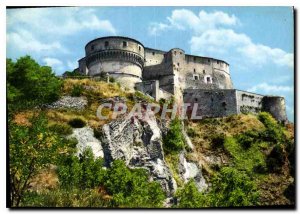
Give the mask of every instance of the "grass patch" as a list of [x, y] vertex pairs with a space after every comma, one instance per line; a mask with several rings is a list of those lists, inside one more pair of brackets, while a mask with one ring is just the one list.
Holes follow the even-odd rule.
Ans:
[[232, 137], [227, 137], [224, 142], [224, 146], [227, 152], [232, 156], [235, 167], [239, 170], [244, 170], [250, 173], [252, 173], [254, 168], [258, 165], [265, 167], [265, 157], [263, 153], [260, 150], [259, 144], [254, 144], [246, 150], [243, 147], [238, 141], [238, 140]]

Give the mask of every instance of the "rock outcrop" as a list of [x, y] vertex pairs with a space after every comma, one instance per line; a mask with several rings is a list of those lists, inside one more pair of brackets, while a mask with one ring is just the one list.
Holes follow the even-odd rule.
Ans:
[[86, 97], [78, 97], [66, 96], [62, 96], [60, 99], [55, 102], [45, 106], [48, 108], [54, 108], [52, 109], [62, 108], [71, 108], [75, 109], [80, 110], [84, 109], [87, 105], [88, 102], [87, 101]]
[[197, 164], [193, 162], [189, 162], [186, 160], [184, 152], [181, 152], [180, 156], [179, 157], [179, 172], [181, 176], [181, 177], [185, 183], [189, 181], [190, 179], [194, 179], [195, 182], [198, 190], [201, 191], [202, 191], [206, 190], [208, 186], [202, 174], [202, 172], [201, 167]]
[[164, 159], [162, 144], [162, 134], [155, 117], [154, 116], [143, 120], [132, 117], [133, 118], [120, 118], [113, 121], [108, 124], [105, 124], [102, 128], [102, 136], [101, 140], [104, 154], [105, 163], [109, 166], [113, 160], [119, 159], [124, 160], [127, 165], [128, 166], [133, 168], [138, 167], [144, 168], [149, 171], [151, 178], [152, 179], [159, 182], [169, 197], [176, 191], [176, 183]]
[[78, 141], [77, 148], [77, 155], [81, 154], [82, 152], [88, 148], [92, 148], [91, 149], [93, 153], [94, 157], [99, 158], [97, 157], [101, 157], [103, 158], [104, 156], [102, 148], [101, 143], [98, 139], [94, 137], [94, 133], [92, 128], [88, 127], [85, 127], [81, 128], [77, 128], [73, 129], [73, 134], [72, 134], [68, 137], [73, 138], [74, 138]]

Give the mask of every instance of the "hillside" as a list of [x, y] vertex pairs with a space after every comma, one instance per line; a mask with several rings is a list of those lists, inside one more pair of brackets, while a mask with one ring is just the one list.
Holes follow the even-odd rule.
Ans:
[[[113, 110], [117, 103], [125, 103], [129, 111], [133, 109], [135, 103], [163, 105], [166, 101], [156, 102], [149, 97], [139, 92], [131, 92], [114, 82], [108, 83], [103, 79], [95, 80], [82, 78], [57, 80], [47, 83], [52, 85], [57, 95], [52, 99], [53, 95], [48, 99], [46, 95], [52, 91], [51, 87], [41, 95], [45, 101], [38, 104], [34, 99], [25, 106], [20, 103], [23, 94], [14, 92], [20, 90], [13, 82], [8, 87], [15, 87], [9, 95], [9, 121], [10, 181], [12, 206], [31, 207], [144, 207], [155, 208], [162, 207], [185, 208], [282, 205], [291, 207], [295, 202], [295, 188], [294, 173], [295, 169], [294, 132], [293, 124], [279, 124], [268, 113], [234, 115], [222, 118], [213, 118], [196, 121], [173, 119], [162, 119], [159, 113], [146, 118], [139, 118], [134, 115], [128, 118], [125, 114], [120, 114], [113, 120]], [[97, 110], [102, 103], [111, 103], [111, 108], [105, 108], [101, 111], [108, 119], [98, 119]]]

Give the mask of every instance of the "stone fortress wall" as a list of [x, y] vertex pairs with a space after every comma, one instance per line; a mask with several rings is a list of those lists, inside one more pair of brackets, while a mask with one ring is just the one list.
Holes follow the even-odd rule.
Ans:
[[85, 57], [78, 61], [79, 65], [78, 70], [83, 74], [91, 76], [96, 76], [104, 73], [115, 78], [121, 85], [133, 90], [139, 90], [153, 97], [157, 100], [162, 98], [168, 99], [173, 95], [177, 103], [189, 102], [192, 103], [198, 102], [198, 115], [204, 117], [220, 117], [232, 114], [245, 113], [249, 112], [256, 113], [263, 110], [269, 112], [277, 119], [281, 121], [286, 121], [285, 103], [283, 97], [266, 96], [234, 89], [230, 74], [229, 64], [222, 60], [206, 57], [197, 56], [185, 54], [184, 50], [178, 48], [174, 48], [168, 51], [163, 51], [145, 47], [137, 40], [126, 37], [114, 36], [100, 38], [90, 41], [85, 47]]

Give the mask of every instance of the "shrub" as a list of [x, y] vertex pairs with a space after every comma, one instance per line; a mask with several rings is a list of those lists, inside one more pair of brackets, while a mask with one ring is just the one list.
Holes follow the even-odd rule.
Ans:
[[211, 145], [213, 149], [222, 148], [223, 148], [226, 136], [224, 136], [226, 135], [222, 133], [212, 137], [211, 141]]
[[181, 151], [184, 147], [184, 137], [182, 133], [181, 121], [177, 118], [175, 118], [175, 119], [171, 121], [169, 130], [166, 135], [166, 136], [163, 137], [163, 143], [164, 149], [166, 153], [177, 153]]
[[270, 153], [267, 157], [266, 161], [267, 167], [270, 172], [280, 172], [283, 165], [285, 161], [285, 155], [284, 157], [285, 152], [283, 148], [283, 145], [279, 144], [278, 144], [274, 146]]
[[6, 63], [7, 67], [7, 79], [8, 101], [11, 102], [9, 106], [13, 108], [19, 107], [22, 108], [26, 108], [46, 103], [52, 102], [58, 99], [61, 92], [62, 81], [58, 78], [55, 75], [51, 68], [47, 66], [41, 66], [34, 60], [29, 56], [19, 58], [15, 63], [11, 59], [7, 59]]
[[282, 128], [278, 123], [270, 114], [265, 112], [261, 112], [258, 116], [258, 119], [265, 125], [266, 129], [264, 132], [261, 132], [260, 137], [264, 140], [275, 144], [278, 143], [285, 142], [286, 140], [286, 138]]
[[258, 198], [259, 194], [255, 185], [255, 184], [245, 172], [236, 170], [235, 168], [229, 167], [225, 167], [220, 170], [220, 172], [213, 177], [211, 181], [212, 185], [210, 190], [207, 194], [199, 193], [194, 182], [190, 181], [186, 184], [184, 188], [179, 190], [176, 194], [179, 200], [179, 203], [177, 207], [184, 208], [216, 207], [248, 206], [253, 206], [258, 204]]
[[124, 162], [120, 160], [115, 160], [112, 164], [111, 168], [109, 168], [105, 171], [105, 175], [103, 177], [102, 183], [108, 193], [113, 197], [112, 201], [114, 207], [134, 207], [138, 208], [161, 207], [162, 203], [165, 198], [165, 195], [160, 185], [156, 182], [149, 182], [148, 179], [149, 175], [145, 169], [130, 169], [126, 166]]
[[72, 134], [72, 127], [69, 126], [71, 125], [65, 124], [60, 124], [56, 123], [52, 125], [48, 128], [52, 131], [60, 135], [68, 135]]
[[247, 131], [249, 132], [246, 132], [242, 134], [240, 134], [237, 138], [237, 139], [241, 145], [244, 149], [249, 149], [254, 142], [255, 144], [258, 138], [259, 138], [257, 133], [252, 131]]
[[81, 189], [92, 188], [98, 187], [100, 183], [102, 174], [103, 172], [102, 168], [104, 163], [103, 159], [99, 158], [95, 159], [91, 149], [87, 149], [79, 157], [72, 155], [62, 156], [58, 168], [58, 174], [61, 188], [77, 188]]
[[186, 182], [185, 186], [177, 191], [175, 196], [179, 199], [179, 202], [177, 206], [175, 207], [180, 208], [199, 208], [207, 206], [206, 202], [206, 198], [204, 194], [199, 192], [193, 179], [192, 179], [187, 183]]
[[74, 128], [81, 128], [85, 126], [86, 124], [86, 122], [80, 118], [75, 118], [73, 119], [68, 122], [68, 124]]
[[71, 92], [71, 96], [74, 97], [78, 97], [82, 95], [84, 89], [82, 85], [74, 85]]
[[55, 164], [59, 156], [57, 155], [60, 151], [64, 150], [68, 152], [68, 145], [64, 144], [64, 140], [49, 130], [48, 122], [44, 114], [37, 115], [34, 115], [30, 120], [31, 126], [20, 126], [9, 120], [9, 154], [10, 162], [9, 160], [10, 180], [10, 200], [11, 206], [15, 207], [19, 206], [23, 199], [24, 194], [28, 193], [30, 181], [38, 172], [49, 164]]
[[235, 168], [229, 167], [225, 167], [221, 169], [219, 174], [212, 179], [212, 188], [208, 195], [208, 199], [210, 206], [215, 207], [221, 207], [242, 206], [252, 206], [258, 204], [258, 196], [259, 194], [255, 185], [255, 184], [245, 172], [236, 170]]

